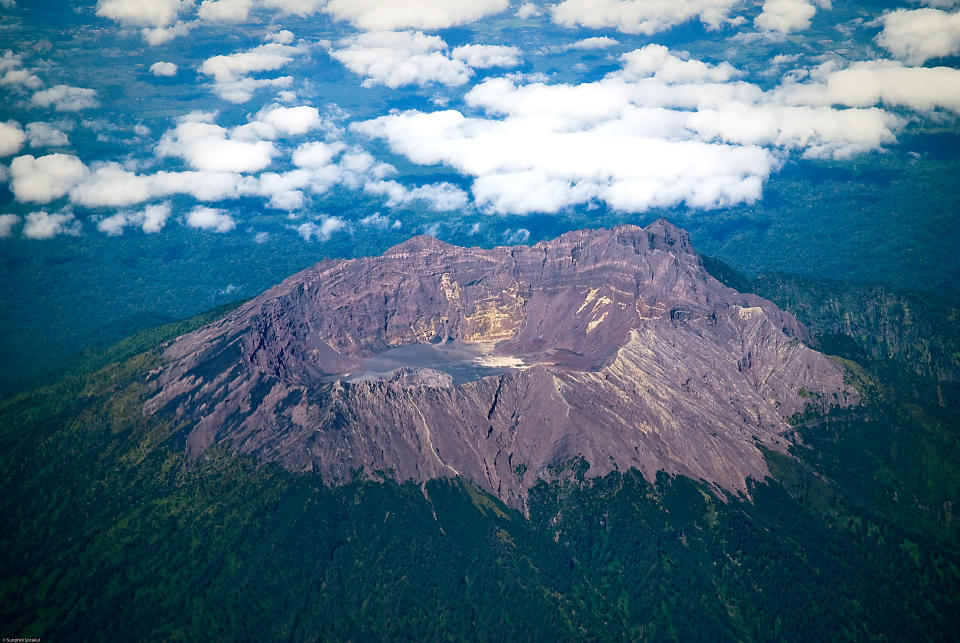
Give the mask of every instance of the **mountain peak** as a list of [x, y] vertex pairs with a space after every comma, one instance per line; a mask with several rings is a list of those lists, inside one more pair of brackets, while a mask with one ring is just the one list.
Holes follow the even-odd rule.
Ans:
[[581, 456], [589, 462], [591, 476], [634, 467], [653, 480], [659, 470], [705, 480], [732, 492], [746, 492], [748, 478], [762, 479], [768, 472], [758, 445], [786, 452], [791, 428], [786, 419], [815, 399], [843, 405], [857, 401], [837, 365], [795, 339], [806, 335], [796, 320], [764, 299], [728, 289], [705, 272], [686, 232], [661, 219], [649, 225], [571, 232], [532, 247], [460, 248], [421, 234], [376, 257], [324, 262], [289, 279], [214, 324], [178, 339], [166, 351], [167, 365], [156, 375], [145, 411], [170, 413], [171, 421], [188, 425], [187, 450], [192, 458], [214, 444], [230, 440], [234, 449], [299, 470], [318, 470], [332, 483], [349, 481], [358, 470], [388, 472], [399, 480], [461, 476], [519, 507], [537, 478], [556, 478], [563, 462]]
[[403, 242], [391, 247], [384, 252], [384, 256], [393, 256], [403, 254], [409, 254], [432, 250], [443, 251], [457, 247], [440, 240], [435, 237], [428, 234], [421, 234], [412, 237]]

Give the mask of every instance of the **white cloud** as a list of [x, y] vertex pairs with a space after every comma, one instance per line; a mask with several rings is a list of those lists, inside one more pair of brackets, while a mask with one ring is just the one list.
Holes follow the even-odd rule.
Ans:
[[387, 196], [386, 206], [391, 207], [399, 207], [415, 201], [423, 202], [431, 209], [435, 211], [450, 211], [464, 209], [468, 203], [468, 196], [464, 191], [449, 183], [430, 184], [411, 188], [406, 187], [395, 181], [378, 181], [367, 183], [364, 187], [365, 191], [371, 194]]
[[223, 99], [233, 103], [240, 104], [250, 101], [256, 92], [263, 89], [288, 87], [293, 83], [293, 78], [288, 76], [273, 78], [258, 78], [242, 77], [229, 81], [218, 81], [214, 83], [214, 91]]
[[323, 128], [326, 124], [315, 107], [309, 106], [283, 107], [273, 105], [263, 108], [254, 121], [234, 129], [232, 134], [235, 138], [243, 140], [256, 139], [274, 139], [280, 136], [301, 136], [313, 130]]
[[167, 172], [163, 171], [152, 174], [136, 174], [115, 163], [108, 163], [98, 167], [70, 191], [70, 202], [86, 207], [125, 207], [176, 194], [189, 195], [200, 201], [213, 202], [239, 196], [238, 186], [242, 178], [240, 174], [224, 172]]
[[20, 216], [13, 214], [2, 214], [0, 217], [0, 238], [8, 238], [12, 236], [12, 232], [14, 227], [19, 224], [21, 220]]
[[96, 91], [92, 89], [75, 87], [64, 85], [56, 85], [54, 87], [36, 92], [31, 99], [32, 105], [44, 108], [53, 107], [56, 111], [65, 112], [72, 112], [95, 107], [99, 104], [96, 98]]
[[755, 18], [754, 23], [761, 30], [770, 32], [791, 33], [808, 29], [811, 21], [816, 12], [816, 7], [806, 0], [764, 0], [762, 12]]
[[29, 139], [30, 146], [34, 148], [45, 147], [60, 147], [69, 145], [69, 139], [66, 133], [49, 123], [43, 122], [33, 122], [26, 125], [26, 133]]
[[73, 214], [68, 212], [64, 213], [52, 214], [43, 211], [28, 213], [23, 229], [23, 235], [28, 238], [40, 240], [52, 238], [62, 234], [78, 236], [80, 232], [80, 222], [76, 220]]
[[249, 50], [232, 54], [215, 56], [205, 60], [199, 69], [200, 73], [212, 77], [214, 82], [214, 91], [223, 98], [231, 102], [242, 103], [249, 101], [257, 89], [268, 87], [288, 87], [292, 81], [291, 77], [269, 78], [250, 78], [248, 74], [279, 70], [291, 62], [297, 54], [301, 53], [301, 48], [275, 43], [268, 43]]
[[177, 37], [187, 35], [189, 32], [197, 23], [191, 22], [179, 22], [171, 26], [167, 27], [145, 28], [141, 30], [142, 35], [149, 45], [154, 46], [165, 43]]
[[207, 207], [199, 206], [188, 212], [186, 223], [190, 227], [221, 233], [229, 232], [236, 227], [236, 223], [232, 217], [224, 211]]
[[14, 54], [13, 50], [5, 50], [0, 58], [0, 71], [4, 71], [21, 67], [23, 64], [22, 57], [18, 54]]
[[836, 70], [828, 64], [814, 71], [807, 82], [785, 83], [776, 93], [778, 99], [785, 103], [816, 105], [845, 105], [853, 107], [865, 107], [882, 104], [897, 107], [904, 107], [919, 111], [931, 111], [937, 109], [946, 109], [960, 114], [960, 70], [946, 67], [906, 67], [899, 63], [891, 61], [865, 61], [854, 63], [845, 69]]
[[391, 88], [414, 84], [422, 86], [432, 83], [454, 86], [464, 85], [472, 75], [472, 70], [464, 61], [449, 58], [445, 53], [448, 45], [438, 36], [429, 36], [421, 32], [380, 32], [364, 33], [342, 39], [338, 43], [339, 49], [332, 49], [329, 54], [356, 74], [368, 77], [363, 84], [366, 88], [379, 83]]
[[23, 65], [22, 58], [11, 51], [7, 50], [0, 59], [0, 86], [11, 88], [20, 89], [24, 88], [31, 89], [38, 89], [43, 86], [43, 82], [29, 70], [21, 68]]
[[111, 236], [121, 235], [127, 226], [139, 226], [146, 233], [150, 234], [160, 232], [163, 228], [172, 211], [171, 203], [149, 204], [144, 210], [137, 212], [119, 212], [98, 222], [97, 227], [101, 232]]
[[362, 218], [358, 223], [362, 226], [381, 230], [385, 230], [393, 226], [398, 227], [400, 226], [395, 225], [400, 223], [400, 221], [391, 221], [391, 219], [379, 213], [375, 213]]
[[337, 155], [345, 149], [343, 143], [310, 142], [299, 146], [293, 155], [292, 160], [294, 164], [299, 167], [310, 168], [321, 168], [329, 165]]
[[519, 228], [517, 229], [506, 229], [503, 234], [504, 242], [509, 245], [523, 244], [529, 241], [531, 233], [527, 228]]
[[148, 27], [164, 27], [172, 23], [181, 12], [193, 6], [193, 0], [98, 0], [96, 14], [115, 21], [125, 26]]
[[495, 67], [516, 67], [521, 61], [521, 52], [518, 48], [510, 46], [504, 46], [471, 44], [454, 48], [451, 53], [451, 58], [455, 60], [461, 60], [474, 69], [479, 69]]
[[240, 194], [259, 196], [268, 198], [270, 207], [281, 210], [290, 211], [302, 209], [304, 205], [305, 196], [303, 191], [307, 189], [319, 193], [324, 192], [336, 182], [337, 178], [336, 173], [331, 173], [325, 176], [308, 170], [301, 169], [280, 173], [264, 173], [256, 177], [244, 177], [239, 186]]
[[580, 40], [569, 44], [563, 48], [567, 50], [593, 50], [607, 48], [618, 45], [618, 41], [610, 37], [602, 36], [600, 37], [592, 37]]
[[25, 202], [47, 203], [63, 196], [69, 192], [71, 188], [87, 176], [88, 170], [76, 156], [63, 154], [53, 154], [36, 158], [30, 154], [14, 158], [10, 167], [12, 191], [18, 201]]
[[698, 60], [691, 60], [685, 52], [671, 53], [667, 47], [653, 44], [621, 55], [624, 69], [615, 76], [632, 80], [653, 77], [666, 83], [725, 82], [741, 75], [730, 63], [722, 62], [716, 65], [708, 64]]
[[[474, 201], [483, 208], [500, 213], [555, 212], [571, 205], [602, 202], [617, 210], [636, 211], [682, 204], [701, 209], [753, 202], [761, 196], [764, 180], [780, 167], [784, 153], [794, 151], [809, 157], [844, 158], [893, 143], [905, 121], [869, 103], [853, 105], [854, 109], [836, 109], [833, 95], [824, 100], [813, 85], [782, 87], [771, 92], [737, 79], [739, 71], [725, 63], [711, 65], [653, 44], [622, 56], [623, 68], [599, 81], [575, 85], [534, 83], [520, 85], [506, 78], [492, 78], [474, 87], [464, 98], [467, 104], [490, 115], [468, 117], [456, 110], [399, 112], [353, 125], [354, 131], [385, 140], [392, 151], [422, 165], [446, 165], [471, 178]], [[386, 195], [404, 194], [388, 182], [378, 188]]]
[[322, 8], [327, 0], [261, 0], [264, 7], [277, 10], [282, 13], [296, 15], [301, 17], [305, 17], [314, 13]]
[[718, 28], [726, 22], [731, 11], [741, 4], [741, 0], [565, 0], [551, 8], [552, 19], [555, 23], [569, 28], [584, 27], [595, 29], [614, 28], [624, 33], [651, 35], [696, 18], [710, 28]]
[[178, 66], [175, 63], [159, 61], [152, 64], [149, 69], [152, 74], [157, 77], [170, 77], [175, 76], [178, 70]]
[[379, 0], [331, 0], [323, 10], [338, 20], [345, 20], [366, 31], [385, 31], [405, 29], [444, 29], [452, 26], [466, 24], [508, 9], [508, 0], [394, 0], [390, 2]]
[[197, 12], [197, 17], [202, 21], [220, 24], [233, 24], [246, 21], [253, 6], [253, 0], [203, 0]]
[[526, 19], [541, 15], [541, 12], [537, 6], [531, 2], [527, 2], [520, 5], [515, 14], [519, 19]]
[[208, 121], [209, 115], [195, 114], [187, 117], [172, 130], [165, 133], [156, 148], [158, 156], [180, 157], [193, 169], [210, 172], [226, 172], [243, 173], [256, 172], [269, 166], [277, 150], [272, 142], [259, 140], [253, 141], [237, 140], [230, 138], [226, 129]]
[[280, 69], [292, 61], [294, 56], [299, 52], [299, 48], [273, 43], [268, 43], [246, 51], [232, 54], [215, 56], [205, 60], [200, 67], [200, 72], [206, 75], [211, 76], [217, 81], [228, 81], [247, 74], [266, 71], [274, 71]]
[[951, 13], [931, 8], [912, 10], [901, 9], [886, 14], [881, 18], [883, 29], [876, 38], [877, 43], [895, 56], [913, 65], [922, 64], [928, 59], [957, 55], [960, 51], [960, 12]]
[[554, 212], [572, 204], [603, 200], [615, 208], [633, 211], [685, 202], [693, 207], [712, 207], [759, 199], [761, 186], [775, 162], [769, 153], [759, 148], [667, 140], [635, 134], [618, 122], [586, 132], [567, 131], [553, 119], [519, 117], [501, 120], [469, 119], [454, 111], [423, 113], [413, 111], [383, 117], [358, 125], [358, 131], [386, 139], [393, 150], [420, 164], [447, 164], [474, 178], [473, 192], [476, 202], [500, 213]]
[[265, 41], [270, 42], [287, 45], [292, 43], [295, 38], [294, 34], [288, 30], [284, 29], [276, 32], [267, 34], [264, 38]]
[[347, 227], [346, 221], [339, 217], [324, 216], [320, 218], [320, 223], [306, 222], [296, 227], [298, 233], [304, 240], [309, 241], [315, 240], [323, 242], [328, 241], [333, 235]]
[[9, 156], [18, 152], [22, 147], [27, 137], [23, 130], [18, 122], [11, 120], [6, 122], [0, 122], [0, 157]]
[[267, 197], [271, 207], [289, 211], [300, 209], [304, 206], [305, 192], [321, 194], [338, 184], [355, 189], [371, 181], [377, 181], [395, 170], [391, 166], [377, 162], [370, 154], [358, 149], [345, 150], [343, 143], [311, 142], [300, 146], [293, 155], [293, 163], [299, 168], [282, 173], [264, 173], [256, 177], [244, 177], [239, 186], [240, 194]]
[[170, 215], [172, 209], [170, 203], [163, 203], [147, 206], [143, 212], [143, 216], [141, 226], [144, 232], [149, 233], [155, 233], [160, 231], [164, 226], [167, 219]]

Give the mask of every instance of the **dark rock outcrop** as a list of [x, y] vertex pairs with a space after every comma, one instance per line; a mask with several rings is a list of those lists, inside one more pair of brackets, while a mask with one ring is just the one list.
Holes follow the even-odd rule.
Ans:
[[557, 465], [581, 454], [590, 464], [590, 476], [635, 466], [651, 479], [659, 470], [705, 480], [734, 492], [746, 490], [746, 480], [768, 474], [758, 443], [782, 451], [788, 446], [789, 417], [814, 400], [821, 404], [854, 404], [857, 395], [844, 385], [842, 369], [804, 344], [805, 330], [793, 317], [762, 298], [730, 290], [706, 273], [685, 232], [662, 220], [648, 226], [572, 232], [532, 247], [460, 248], [421, 235], [395, 247], [380, 257], [325, 261], [290, 278], [219, 321], [174, 341], [166, 350], [167, 365], [156, 374], [145, 412], [167, 411], [188, 427], [187, 448], [191, 457], [228, 438], [233, 448], [299, 471], [318, 470], [331, 483], [348, 481], [359, 473], [384, 472], [400, 480], [460, 475], [518, 507], [537, 478], [555, 478]]

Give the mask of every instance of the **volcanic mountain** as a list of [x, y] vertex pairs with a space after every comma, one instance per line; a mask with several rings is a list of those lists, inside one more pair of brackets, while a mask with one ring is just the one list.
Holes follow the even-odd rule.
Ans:
[[527, 491], [539, 479], [555, 479], [570, 460], [582, 455], [592, 476], [634, 467], [652, 480], [658, 471], [689, 476], [735, 493], [747, 491], [747, 478], [762, 479], [768, 472], [760, 446], [783, 451], [790, 445], [790, 417], [810, 404], [847, 405], [858, 401], [835, 363], [806, 345], [807, 333], [794, 317], [760, 297], [737, 292], [709, 276], [685, 232], [662, 220], [647, 226], [571, 232], [531, 247], [462, 248], [425, 236], [414, 237], [377, 257], [324, 261], [288, 279], [219, 320], [165, 346], [165, 366], [153, 374], [145, 413], [167, 413], [185, 433], [187, 454], [194, 459], [212, 445], [228, 442], [231, 449], [299, 471], [318, 471], [333, 485], [359, 476], [386, 475], [401, 481], [461, 476], [515, 506], [524, 506]]

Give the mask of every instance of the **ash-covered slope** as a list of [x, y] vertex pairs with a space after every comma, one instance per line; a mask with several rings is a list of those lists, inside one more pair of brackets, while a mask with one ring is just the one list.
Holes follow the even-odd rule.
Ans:
[[230, 439], [233, 449], [300, 470], [319, 470], [332, 484], [379, 471], [401, 480], [460, 475], [518, 507], [537, 478], [555, 478], [558, 464], [582, 454], [591, 465], [590, 476], [636, 466], [651, 480], [659, 470], [705, 480], [733, 491], [745, 490], [747, 477], [762, 479], [768, 472], [757, 443], [785, 450], [789, 417], [814, 399], [825, 405], [855, 402], [837, 365], [804, 344], [805, 331], [794, 318], [763, 299], [731, 290], [706, 273], [685, 232], [662, 220], [648, 226], [572, 232], [532, 247], [462, 248], [419, 236], [370, 259], [325, 261], [290, 278], [219, 321], [176, 340], [166, 350], [168, 365], [155, 374], [146, 412], [167, 411], [187, 427], [187, 450], [193, 457], [212, 445]]

